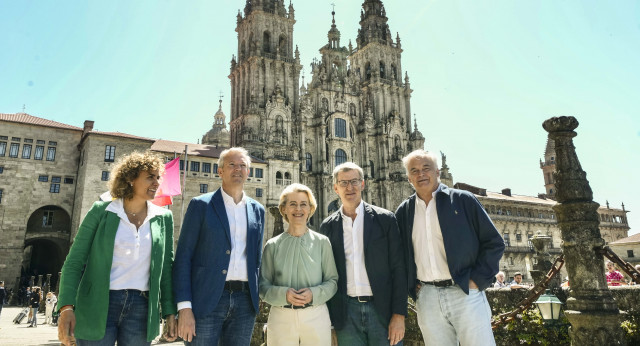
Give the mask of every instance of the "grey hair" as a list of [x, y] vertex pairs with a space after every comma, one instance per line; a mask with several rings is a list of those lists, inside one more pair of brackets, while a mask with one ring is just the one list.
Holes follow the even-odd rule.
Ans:
[[354, 170], [358, 171], [360, 179], [363, 180], [364, 178], [364, 173], [362, 168], [356, 164], [352, 162], [345, 162], [335, 167], [332, 173], [333, 181], [334, 184], [337, 184], [337, 178], [339, 173], [342, 172], [347, 172], [353, 170]]
[[421, 158], [428, 159], [435, 164], [435, 170], [439, 170], [438, 156], [433, 153], [422, 149], [418, 149], [410, 153], [402, 159], [402, 163], [404, 167], [407, 174], [409, 174], [409, 170], [408, 166], [410, 161], [415, 158]]
[[218, 167], [223, 169], [224, 165], [224, 161], [227, 155], [235, 153], [238, 153], [242, 155], [245, 162], [247, 166], [247, 170], [249, 168], [251, 163], [251, 159], [246, 149], [245, 149], [241, 147], [234, 147], [226, 149], [225, 150], [221, 152], [218, 162]]
[[498, 276], [502, 276], [503, 278], [503, 280], [506, 276], [504, 272], [503, 271], [499, 271], [495, 276], [497, 278]]

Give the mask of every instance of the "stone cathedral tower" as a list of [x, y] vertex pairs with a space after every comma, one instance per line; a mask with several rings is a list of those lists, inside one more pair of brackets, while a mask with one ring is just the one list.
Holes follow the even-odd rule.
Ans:
[[400, 159], [411, 151], [424, 146], [424, 138], [417, 129], [411, 132], [410, 89], [408, 77], [402, 78], [400, 40], [398, 36], [394, 42], [391, 36], [384, 7], [380, 0], [365, 0], [362, 6], [360, 25], [356, 48], [350, 42], [348, 47], [341, 46], [341, 35], [335, 24], [335, 12], [327, 37], [329, 41], [319, 50], [321, 58], [312, 62], [312, 79], [309, 85], [301, 88], [300, 116], [304, 131], [301, 149], [304, 154], [302, 169], [303, 182], [315, 190], [318, 200], [317, 219], [312, 223], [318, 227], [321, 220], [340, 206], [332, 187], [331, 172], [335, 166], [346, 161], [352, 161], [364, 168], [366, 183], [364, 199], [369, 202], [393, 210], [413, 191], [407, 179]]
[[394, 211], [401, 201], [413, 192], [402, 167], [401, 158], [409, 152], [424, 146], [424, 138], [417, 128], [413, 129], [410, 104], [411, 90], [407, 74], [403, 79], [400, 38], [392, 39], [384, 6], [380, 0], [364, 0], [356, 48], [349, 42], [347, 47], [341, 45], [341, 34], [335, 24], [335, 11], [325, 44], [319, 49], [320, 57], [311, 63], [312, 77], [310, 84], [298, 87], [301, 68], [299, 53], [293, 42], [294, 10], [290, 3], [286, 9], [283, 0], [247, 0], [243, 13], [237, 13], [238, 52], [231, 60], [231, 99], [230, 146], [243, 146], [254, 156], [268, 162], [269, 168], [264, 178], [269, 180], [267, 203], [275, 228], [281, 222], [277, 207], [279, 194], [285, 186], [292, 182], [302, 182], [313, 189], [318, 201], [318, 209], [311, 223], [316, 230], [324, 218], [340, 206], [332, 187], [331, 174], [335, 166], [346, 161], [352, 161], [364, 168], [366, 183], [364, 200]]
[[[238, 12], [236, 30], [238, 38], [238, 54], [232, 58], [230, 75], [231, 91], [230, 146], [243, 146], [255, 157], [269, 161], [270, 168], [264, 178], [270, 181], [278, 181], [282, 186], [289, 182], [299, 180], [299, 123], [296, 116], [298, 108], [298, 84], [301, 68], [298, 50], [294, 46], [293, 40], [294, 10], [290, 3], [287, 10], [282, 0], [247, 0], [243, 14]], [[268, 189], [267, 206], [277, 206], [280, 189]]]

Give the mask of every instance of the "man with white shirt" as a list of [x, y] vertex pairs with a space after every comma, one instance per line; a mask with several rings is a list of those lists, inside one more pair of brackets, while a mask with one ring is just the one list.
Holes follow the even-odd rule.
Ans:
[[258, 308], [258, 276], [261, 259], [264, 224], [264, 208], [256, 201], [246, 196], [243, 189], [248, 176], [251, 160], [246, 150], [242, 148], [230, 148], [220, 153], [218, 173], [222, 179], [222, 187], [213, 193], [205, 194], [192, 199], [185, 215], [178, 244], [174, 265], [174, 290], [179, 312], [178, 323], [178, 335], [184, 339], [186, 345], [249, 345]]
[[362, 168], [348, 161], [336, 167], [333, 172], [334, 191], [338, 194], [343, 206], [323, 221], [319, 231], [330, 239], [339, 277], [338, 284], [338, 291], [328, 303], [331, 321], [337, 333], [339, 346], [364, 345], [401, 345], [405, 330], [404, 321], [407, 311], [406, 275], [399, 231], [395, 217], [390, 211], [362, 202], [362, 194], [365, 184]]
[[504, 250], [504, 242], [482, 206], [473, 194], [463, 190], [451, 189], [440, 183], [437, 156], [424, 150], [417, 150], [404, 157], [403, 161], [409, 181], [417, 192], [400, 205], [396, 213], [406, 255], [409, 294], [416, 302], [418, 322], [426, 345], [485, 345], [495, 345], [491, 327], [491, 311], [484, 292], [491, 284]]

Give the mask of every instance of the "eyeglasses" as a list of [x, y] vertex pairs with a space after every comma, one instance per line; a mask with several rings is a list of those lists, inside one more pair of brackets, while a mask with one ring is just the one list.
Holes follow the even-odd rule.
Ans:
[[360, 179], [354, 179], [350, 180], [341, 180], [337, 182], [338, 185], [343, 188], [348, 186], [349, 185], [353, 186], [351, 187], [356, 187], [363, 181]]

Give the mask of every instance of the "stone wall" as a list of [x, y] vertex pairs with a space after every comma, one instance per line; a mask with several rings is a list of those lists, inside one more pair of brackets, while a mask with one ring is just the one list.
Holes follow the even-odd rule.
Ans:
[[[539, 318], [532, 318], [526, 313], [523, 320], [514, 322], [509, 326], [502, 326], [494, 332], [497, 345], [511, 345], [536, 343], [545, 339], [553, 344], [568, 344], [568, 336], [566, 332], [568, 325], [561, 325], [551, 328], [541, 326]], [[501, 313], [514, 310], [517, 304], [528, 295], [530, 291], [522, 289], [515, 290], [507, 289], [487, 289], [486, 294], [494, 317]], [[640, 285], [622, 287], [614, 287], [610, 288], [621, 310], [626, 312], [626, 320], [631, 321], [640, 321]], [[415, 314], [412, 308], [413, 300], [409, 299], [409, 315], [405, 322], [406, 331], [403, 345], [408, 346], [425, 346], [417, 322]], [[263, 339], [263, 331], [268, 318], [269, 305], [261, 303], [261, 310], [257, 317], [251, 345], [266, 345], [266, 340]], [[558, 298], [564, 303], [568, 297], [568, 289], [557, 293]], [[633, 339], [634, 335], [627, 335], [629, 345], [638, 340]], [[635, 328], [635, 338], [638, 338], [638, 327], [636, 323]]]

